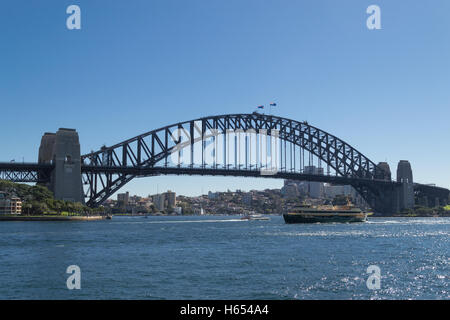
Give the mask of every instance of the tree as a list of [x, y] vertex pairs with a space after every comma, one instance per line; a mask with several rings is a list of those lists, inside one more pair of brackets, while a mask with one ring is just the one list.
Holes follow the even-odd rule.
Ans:
[[30, 214], [30, 212], [32, 208], [32, 204], [29, 202], [24, 202], [22, 206], [23, 211], [27, 212], [26, 213], [26, 214]]
[[83, 213], [84, 209], [83, 203], [82, 205], [80, 202], [76, 202], [71, 205], [73, 205], [73, 209], [74, 213]]
[[55, 211], [59, 214], [61, 214], [62, 211], [65, 204], [64, 205], [64, 201], [60, 200], [55, 200], [54, 203], [54, 207], [53, 207]]
[[49, 210], [47, 205], [45, 203], [36, 201], [33, 201], [31, 204], [31, 212], [32, 214], [41, 215], [45, 213]]
[[53, 195], [46, 187], [38, 185], [36, 185], [31, 188], [30, 192], [33, 197], [34, 200], [42, 202], [48, 199], [53, 199]]
[[74, 208], [73, 203], [66, 201], [64, 201], [63, 211], [72, 212], [74, 212]]

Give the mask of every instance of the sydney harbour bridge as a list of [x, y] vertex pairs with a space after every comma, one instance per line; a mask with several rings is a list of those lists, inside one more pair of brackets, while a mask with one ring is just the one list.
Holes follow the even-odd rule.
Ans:
[[[78, 135], [74, 129], [60, 129], [55, 133], [45, 133], [42, 138], [37, 163], [20, 163], [8, 162], [0, 163], [0, 179], [18, 182], [32, 182], [47, 185], [57, 199], [82, 202], [92, 207], [97, 207], [134, 178], [162, 175], [205, 175], [270, 178], [323, 182], [339, 185], [352, 185], [375, 211], [382, 213], [393, 213], [412, 207], [420, 199], [429, 206], [444, 205], [448, 203], [450, 190], [430, 185], [414, 183], [411, 166], [408, 161], [402, 160], [398, 163], [396, 180], [392, 179], [389, 165], [384, 162], [375, 163], [343, 140], [308, 123], [255, 112], [251, 114], [235, 114], [212, 116], [172, 124], [137, 136], [109, 147], [104, 146], [97, 150], [81, 156]], [[324, 174], [314, 174], [308, 169], [315, 166]]]

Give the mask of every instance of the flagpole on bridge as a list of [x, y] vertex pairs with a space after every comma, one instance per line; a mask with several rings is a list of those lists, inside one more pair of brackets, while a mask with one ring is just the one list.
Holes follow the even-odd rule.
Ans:
[[257, 109], [264, 109], [264, 105], [259, 105], [258, 104]]
[[272, 112], [272, 107], [274, 107], [278, 105], [274, 102], [271, 102], [270, 105], [270, 114], [273, 115]]

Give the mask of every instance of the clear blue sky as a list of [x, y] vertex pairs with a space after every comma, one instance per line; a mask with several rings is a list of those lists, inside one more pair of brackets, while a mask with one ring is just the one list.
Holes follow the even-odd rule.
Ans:
[[[55, 131], [60, 127], [76, 128], [80, 135], [82, 154], [97, 149], [103, 144], [110, 145], [167, 124], [213, 114], [253, 112], [255, 106], [275, 100], [278, 104], [275, 114], [298, 120], [304, 120], [343, 139], [376, 162], [387, 160], [394, 172], [399, 159], [411, 161], [415, 181], [450, 187], [450, 0], [414, 1], [348, 0], [344, 1], [168, 0], [137, 1], [63, 0], [48, 1], [2, 0], [0, 8], [0, 161], [36, 161], [41, 135], [47, 131]], [[122, 190], [143, 195], [170, 189], [182, 194], [193, 195], [210, 190], [275, 188], [282, 186], [282, 181], [244, 178], [170, 177], [136, 179]], [[82, 30], [66, 29], [66, 9], [71, 3], [81, 6]], [[381, 7], [381, 30], [368, 30], [366, 8], [373, 3]]]

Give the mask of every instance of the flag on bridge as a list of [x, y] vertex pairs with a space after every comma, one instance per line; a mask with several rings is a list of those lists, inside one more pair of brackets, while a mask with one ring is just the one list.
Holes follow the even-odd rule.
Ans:
[[262, 105], [257, 106], [258, 109], [263, 109], [265, 107]]
[[278, 105], [274, 102], [271, 102], [270, 105], [271, 106], [275, 106]]

